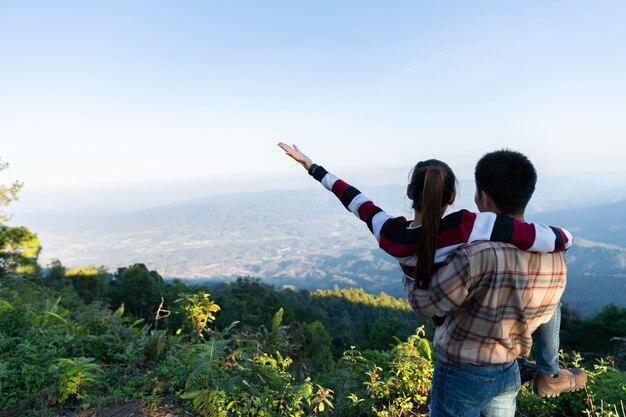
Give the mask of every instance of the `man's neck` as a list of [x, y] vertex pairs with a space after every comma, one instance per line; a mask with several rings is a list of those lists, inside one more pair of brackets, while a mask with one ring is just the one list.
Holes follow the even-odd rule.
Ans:
[[479, 207], [480, 211], [495, 212], [493, 213], [504, 215], [511, 218], [521, 221], [525, 222], [525, 214], [524, 212], [520, 213], [506, 213], [502, 211], [494, 205], [492, 203], [491, 205], [487, 205], [482, 207]]
[[[525, 213], [515, 214], [508, 213], [504, 213], [498, 210], [491, 210], [497, 214], [502, 214], [506, 216], [520, 221], [525, 222]], [[415, 212], [414, 224], [417, 225], [421, 225], [423, 222], [423, 213], [419, 212]]]
[[503, 213], [497, 213], [499, 214], [503, 214], [514, 219], [524, 222], [525, 220], [524, 213], [519, 214]]

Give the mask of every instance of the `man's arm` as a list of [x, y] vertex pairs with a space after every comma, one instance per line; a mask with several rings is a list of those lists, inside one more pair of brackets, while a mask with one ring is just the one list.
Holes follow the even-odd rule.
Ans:
[[464, 302], [468, 295], [471, 282], [471, 271], [468, 259], [466, 248], [462, 248], [457, 251], [449, 258], [448, 262], [436, 271], [431, 278], [430, 288], [426, 290], [414, 288], [414, 280], [409, 277], [405, 276], [404, 283], [404, 288], [410, 304], [415, 311], [424, 316], [431, 317], [436, 315], [443, 316], [459, 307]]

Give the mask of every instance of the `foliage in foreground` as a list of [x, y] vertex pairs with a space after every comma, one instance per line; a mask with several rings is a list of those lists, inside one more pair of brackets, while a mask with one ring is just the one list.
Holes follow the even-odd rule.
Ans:
[[[201, 416], [400, 415], [401, 410], [414, 410], [425, 405], [432, 364], [430, 346], [422, 329], [405, 341], [396, 340], [393, 349], [361, 352], [353, 347], [337, 358], [332, 355], [333, 340], [321, 321], [284, 323], [285, 311], [279, 307], [267, 324], [254, 327], [235, 322], [219, 331], [213, 324], [220, 309], [204, 291], [180, 293], [168, 311], [170, 315], [151, 322], [133, 318], [122, 304], [114, 311], [101, 304], [81, 305], [81, 297], [67, 287], [41, 287], [38, 282], [14, 276], [4, 276], [0, 285], [0, 411], [31, 410], [32, 415], [51, 415], [60, 407], [79, 408], [102, 405], [133, 397], [151, 405], [164, 398], [187, 402]], [[166, 325], [170, 318], [176, 326]]]
[[[114, 403], [131, 398], [149, 405], [165, 399], [183, 402], [201, 416], [297, 416], [318, 415], [349, 416], [410, 416], [425, 412], [433, 366], [433, 351], [422, 327], [405, 339], [397, 339], [386, 349], [364, 350], [351, 346], [338, 356], [333, 355], [333, 341], [325, 325], [318, 320], [311, 323], [285, 320], [287, 312], [279, 307], [265, 324], [252, 326], [234, 322], [224, 327], [216, 327], [214, 320], [224, 313], [206, 292], [192, 290], [180, 293], [168, 308], [170, 316], [151, 321], [133, 318], [122, 305], [113, 311], [102, 304], [85, 305], [77, 295], [66, 289], [42, 288], [32, 280], [4, 277], [0, 285], [0, 411], [8, 415], [15, 410], [31, 410], [32, 415], [54, 415], [59, 407], [80, 408]], [[626, 375], [599, 360], [589, 368], [590, 381], [586, 390], [551, 399], [541, 399], [525, 388], [519, 397], [519, 415], [622, 416], [620, 400], [626, 397]], [[563, 355], [564, 365], [582, 366], [580, 355]]]

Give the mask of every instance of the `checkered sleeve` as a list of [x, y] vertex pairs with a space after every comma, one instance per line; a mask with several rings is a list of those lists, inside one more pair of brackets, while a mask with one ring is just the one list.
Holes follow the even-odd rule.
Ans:
[[443, 316], [459, 307], [466, 299], [468, 295], [471, 281], [471, 271], [467, 253], [463, 247], [452, 255], [448, 260], [447, 264], [441, 267], [432, 277], [429, 290], [414, 288], [412, 278], [405, 277], [404, 284], [404, 288], [410, 304], [415, 311], [420, 314], [427, 317], [431, 317], [436, 315]]

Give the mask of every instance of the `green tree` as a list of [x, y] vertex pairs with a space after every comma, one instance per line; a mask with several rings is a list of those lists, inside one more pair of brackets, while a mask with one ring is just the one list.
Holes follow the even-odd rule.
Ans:
[[65, 272], [65, 276], [70, 280], [77, 293], [86, 304], [90, 304], [94, 302], [104, 301], [108, 293], [112, 278], [111, 275], [104, 266], [96, 267], [93, 265], [70, 268]]
[[[11, 217], [3, 211], [3, 207], [8, 206], [12, 201], [17, 200], [17, 195], [23, 186], [23, 183], [17, 182], [19, 181], [14, 181], [10, 186], [6, 186], [0, 183], [0, 223], [7, 222]], [[3, 163], [0, 158], [0, 172], [8, 167], [8, 163]]]
[[25, 227], [11, 227], [0, 224], [0, 277], [8, 273], [33, 274], [39, 272], [40, 268], [37, 262], [38, 257], [41, 251], [41, 246], [38, 236]]
[[[8, 206], [11, 202], [17, 199], [17, 195], [24, 184], [16, 181], [9, 186], [0, 184], [0, 277], [11, 272], [28, 274], [32, 274], [39, 271], [39, 267], [37, 263], [37, 259], [41, 250], [41, 246], [38, 237], [28, 229], [24, 227], [10, 227], [3, 223], [9, 222], [10, 216], [4, 212], [4, 207]], [[4, 170], [9, 165], [0, 161], [0, 171]]]
[[307, 374], [318, 375], [329, 370], [335, 365], [331, 349], [332, 339], [323, 323], [316, 321], [312, 323], [290, 323], [288, 335], [291, 339], [292, 349], [289, 353], [294, 359], [295, 365], [299, 365], [308, 371], [295, 374], [300, 379]]
[[45, 277], [50, 285], [57, 289], [60, 288], [66, 276], [66, 268], [62, 265], [61, 261], [57, 259], [53, 259], [48, 265]]
[[144, 264], [134, 264], [127, 267], [119, 268], [114, 280], [111, 283], [110, 297], [112, 306], [116, 308], [124, 304], [125, 310], [137, 318], [152, 319], [160, 303], [164, 290], [164, 285], [162, 277], [155, 271], [149, 271]]
[[583, 319], [578, 315], [565, 308], [561, 328], [561, 345], [568, 350], [572, 350], [586, 352], [592, 352], [602, 354], [611, 354], [620, 353], [623, 348], [623, 343], [622, 338], [626, 338], [626, 308], [619, 307], [613, 304], [608, 304], [594, 316], [588, 319]]

